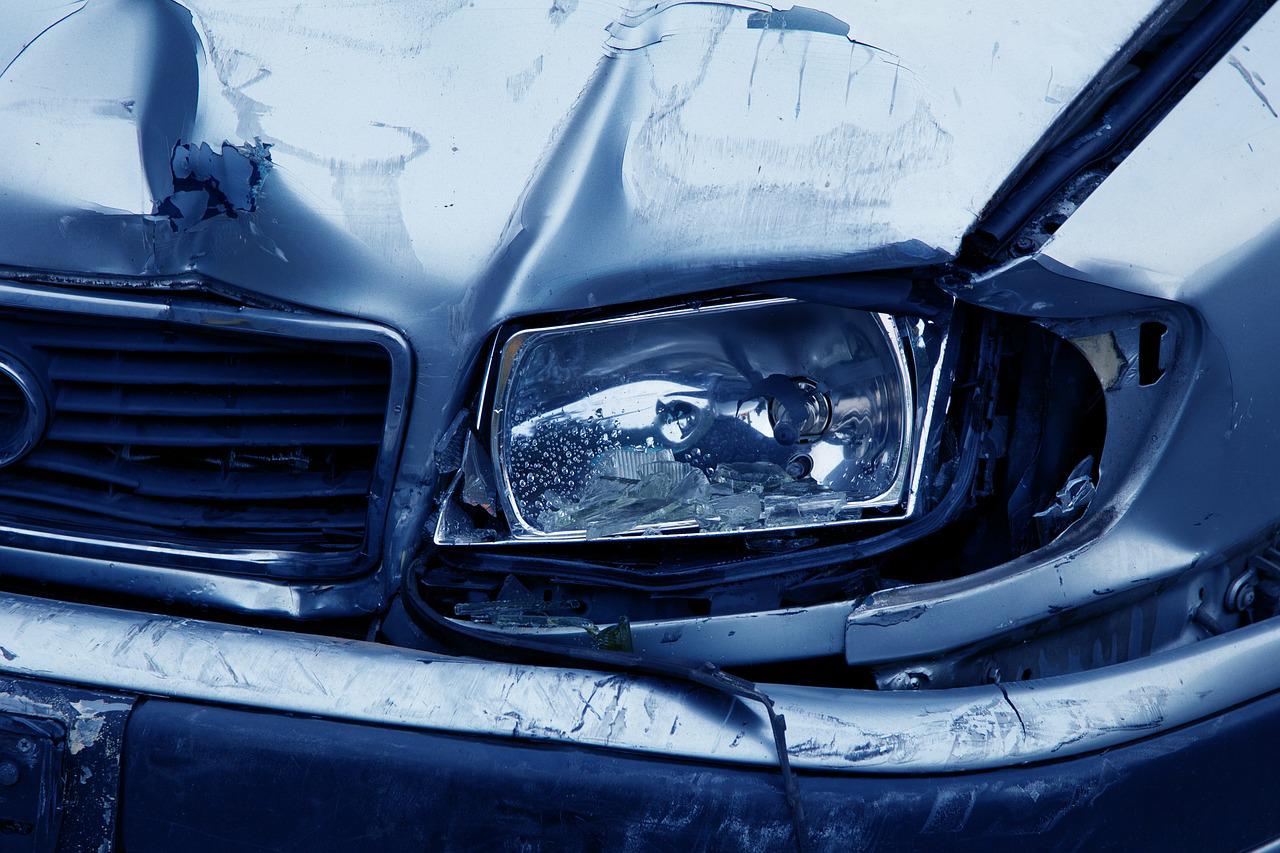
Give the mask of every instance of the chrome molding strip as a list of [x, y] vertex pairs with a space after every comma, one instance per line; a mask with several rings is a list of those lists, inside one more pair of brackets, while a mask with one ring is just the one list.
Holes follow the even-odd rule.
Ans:
[[[260, 584], [260, 589], [225, 595], [196, 595], [198, 602], [241, 608], [237, 601], [254, 600], [271, 601], [265, 612], [289, 616], [305, 615], [307, 608], [281, 603], [296, 598], [291, 592], [274, 590], [287, 578], [304, 585], [316, 583], [306, 577], [351, 578], [371, 570], [380, 560], [390, 494], [398, 462], [412, 376], [412, 354], [405, 338], [386, 326], [352, 319], [178, 299], [174, 295], [141, 290], [132, 293], [72, 291], [0, 278], [0, 307], [73, 314], [77, 316], [147, 320], [310, 341], [375, 344], [385, 350], [390, 362], [390, 389], [386, 408], [384, 434], [371, 487], [365, 544], [358, 554], [306, 554], [274, 549], [215, 549], [175, 547], [166, 543], [118, 540], [102, 536], [80, 536], [29, 528], [13, 523], [0, 525], [0, 546], [11, 553], [26, 549], [64, 557], [55, 561], [54, 578], [80, 584], [79, 571], [94, 579], [85, 586], [137, 592], [157, 587], [164, 596], [188, 598], [187, 588], [219, 589]], [[3, 569], [7, 573], [39, 580], [51, 579], [45, 567], [29, 574], [23, 567], [51, 561], [15, 559]], [[216, 571], [272, 577], [277, 580], [263, 583], [246, 577], [213, 579]], [[189, 568], [175, 569], [152, 565], [157, 559]], [[114, 561], [111, 572], [97, 571], [106, 559]], [[159, 582], [162, 577], [176, 577], [173, 583]]]
[[15, 577], [69, 589], [122, 593], [144, 599], [184, 602], [199, 607], [252, 614], [256, 616], [306, 620], [334, 619], [364, 616], [378, 612], [385, 606], [388, 582], [380, 571], [342, 582], [285, 580], [225, 574], [116, 560], [104, 560], [80, 555], [31, 550], [29, 546], [3, 545], [6, 529], [0, 525], [0, 577]]
[[[695, 687], [642, 677], [444, 657], [388, 646], [65, 603], [0, 593], [0, 672], [153, 695], [369, 723], [478, 735], [555, 742], [762, 767], [776, 763], [768, 722], [761, 707]], [[1111, 747], [1205, 718], [1280, 688], [1280, 671], [1271, 665], [1280, 653], [1280, 620], [1267, 621], [1170, 652], [1100, 670], [1040, 680], [937, 691], [881, 692], [762, 684], [785, 716], [791, 760], [796, 767], [836, 772], [931, 773], [977, 770], [1072, 756]]]

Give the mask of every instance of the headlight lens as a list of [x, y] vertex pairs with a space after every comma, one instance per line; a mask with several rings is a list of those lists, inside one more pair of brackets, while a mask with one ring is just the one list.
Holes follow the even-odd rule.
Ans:
[[671, 311], [579, 325], [521, 331], [507, 341], [499, 365], [492, 436], [499, 497], [513, 537], [576, 539], [644, 532], [714, 532], [792, 527], [857, 519], [864, 510], [882, 510], [903, 505], [914, 435], [912, 383], [898, 325], [888, 315], [784, 300]]

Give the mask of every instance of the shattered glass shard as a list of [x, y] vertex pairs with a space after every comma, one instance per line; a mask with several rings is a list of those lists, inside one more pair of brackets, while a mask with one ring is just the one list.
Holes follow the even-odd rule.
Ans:
[[714, 476], [716, 481], [728, 485], [735, 493], [747, 491], [759, 492], [777, 488], [792, 479], [783, 467], [769, 462], [739, 462], [737, 463], [723, 463], [715, 467]]
[[555, 508], [541, 513], [537, 521], [545, 531], [585, 530], [588, 538], [596, 538], [662, 524], [692, 521], [707, 514], [707, 506], [711, 495], [709, 482], [701, 471], [688, 463], [677, 461], [670, 449], [639, 449], [617, 448], [593, 460], [587, 481], [578, 500], [568, 501], [559, 496], [548, 496], [547, 503]]
[[809, 524], [833, 520], [840, 516], [849, 498], [844, 491], [832, 491], [808, 477], [794, 478], [775, 463], [725, 463], [714, 468], [710, 480], [698, 467], [676, 459], [669, 448], [628, 449], [619, 448], [597, 457], [579, 499], [573, 501], [555, 493], [545, 496], [548, 507], [537, 519], [542, 529], [553, 532], [583, 530], [590, 539], [637, 531], [655, 532], [664, 525], [689, 524], [710, 531], [748, 530], [781, 524]]
[[716, 519], [712, 524], [715, 530], [731, 530], [749, 528], [759, 523], [763, 510], [763, 505], [759, 494], [750, 491], [734, 494], [714, 495], [711, 500], [711, 510]]
[[466, 505], [480, 507], [491, 516], [496, 516], [497, 498], [496, 487], [493, 481], [493, 467], [488, 455], [473, 435], [469, 433], [464, 450], [461, 470], [463, 479], [459, 494], [460, 498]]
[[509, 627], [572, 627], [594, 630], [594, 622], [570, 614], [581, 605], [579, 601], [562, 599], [559, 595], [549, 600], [531, 592], [515, 576], [507, 575], [495, 598], [489, 601], [463, 602], [454, 605], [454, 615], [468, 618], [474, 622]]
[[768, 495], [764, 498], [763, 521], [770, 526], [774, 526], [831, 521], [838, 516], [845, 503], [845, 494], [841, 492], [825, 492], [799, 496], [782, 494]]

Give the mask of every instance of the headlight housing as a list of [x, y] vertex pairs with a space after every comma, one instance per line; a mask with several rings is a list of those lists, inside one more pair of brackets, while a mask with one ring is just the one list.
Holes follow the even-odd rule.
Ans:
[[[658, 311], [578, 324], [520, 330], [505, 340], [491, 378], [494, 402], [486, 441], [474, 438], [462, 478], [485, 478], [492, 457], [492, 486], [470, 491], [494, 494], [506, 529], [482, 538], [516, 541], [562, 541], [642, 534], [712, 534], [903, 518], [913, 513], [947, 333], [942, 323], [788, 299], [758, 300]], [[443, 516], [435, 538], [443, 544], [469, 540], [467, 525]]]

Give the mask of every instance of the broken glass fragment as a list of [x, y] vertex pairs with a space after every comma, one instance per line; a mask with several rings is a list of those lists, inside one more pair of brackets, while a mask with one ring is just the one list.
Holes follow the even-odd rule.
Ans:
[[465, 504], [481, 508], [491, 516], [497, 516], [497, 498], [496, 487], [493, 481], [493, 467], [488, 455], [472, 434], [468, 433], [464, 449], [461, 469], [462, 481], [459, 496]]
[[507, 575], [495, 598], [487, 601], [455, 603], [454, 612], [456, 616], [466, 617], [475, 622], [510, 627], [578, 627], [595, 626], [590, 621], [571, 615], [572, 611], [578, 603], [557, 598], [547, 599], [532, 593], [515, 576]]

